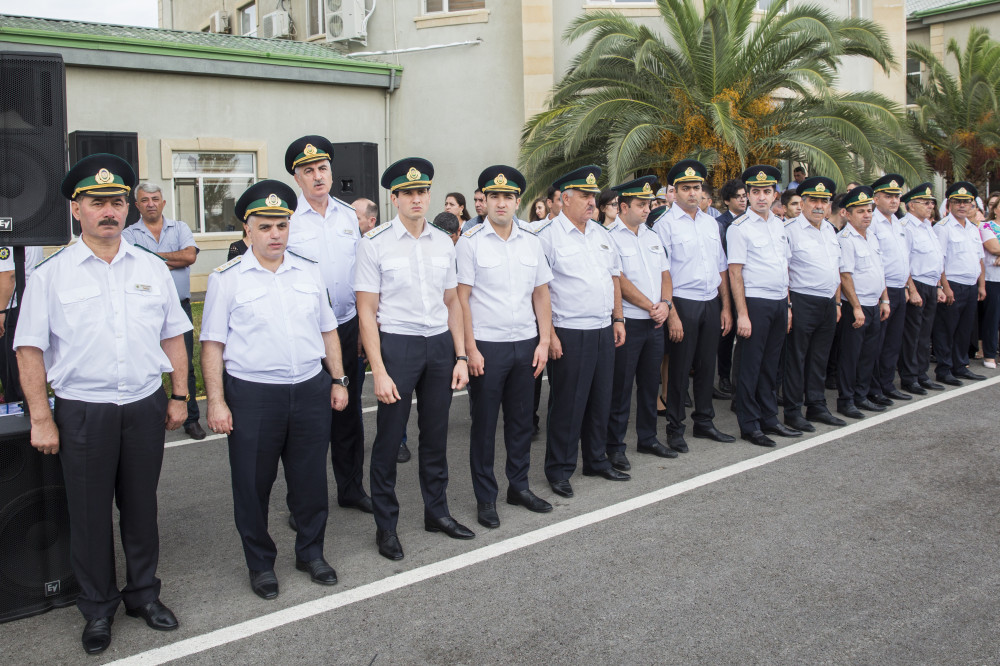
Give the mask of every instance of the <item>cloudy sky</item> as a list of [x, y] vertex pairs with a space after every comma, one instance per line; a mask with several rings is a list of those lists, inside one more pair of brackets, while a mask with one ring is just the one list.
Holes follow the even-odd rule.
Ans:
[[0, 14], [6, 14], [87, 21], [103, 23], [111, 23], [157, 27], [157, 0], [0, 0]]

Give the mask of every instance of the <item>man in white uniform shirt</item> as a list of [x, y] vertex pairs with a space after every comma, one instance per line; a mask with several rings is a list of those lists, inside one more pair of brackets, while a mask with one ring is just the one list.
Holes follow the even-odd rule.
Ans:
[[541, 375], [547, 362], [551, 329], [551, 310], [547, 283], [553, 278], [537, 238], [519, 226], [514, 216], [526, 181], [520, 172], [506, 164], [486, 168], [479, 176], [479, 189], [486, 195], [484, 222], [467, 230], [456, 246], [458, 266], [458, 295], [464, 312], [465, 346], [469, 361], [469, 393], [471, 406], [470, 461], [479, 524], [492, 529], [501, 525], [496, 508], [498, 488], [494, 472], [495, 436], [500, 407], [504, 415], [504, 441], [506, 452], [507, 502], [537, 512], [551, 512], [552, 505], [531, 493], [528, 482], [532, 428], [534, 378]]

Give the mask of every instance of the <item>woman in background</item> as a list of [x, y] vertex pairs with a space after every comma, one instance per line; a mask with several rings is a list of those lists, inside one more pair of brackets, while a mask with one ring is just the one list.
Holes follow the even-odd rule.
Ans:
[[445, 201], [444, 211], [454, 214], [460, 221], [460, 229], [471, 217], [467, 210], [465, 196], [457, 192], [447, 193]]

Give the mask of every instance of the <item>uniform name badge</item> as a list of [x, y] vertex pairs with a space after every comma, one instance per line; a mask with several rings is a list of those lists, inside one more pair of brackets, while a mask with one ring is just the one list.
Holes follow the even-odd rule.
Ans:
[[147, 292], [147, 293], [151, 291], [151, 285], [145, 284], [138, 284], [133, 285], [137, 292]]

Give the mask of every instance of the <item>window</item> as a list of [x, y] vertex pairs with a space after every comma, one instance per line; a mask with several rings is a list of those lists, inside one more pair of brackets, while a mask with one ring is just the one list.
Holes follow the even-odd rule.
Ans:
[[246, 188], [256, 182], [256, 154], [247, 152], [173, 152], [172, 157], [174, 192], [174, 218], [186, 221], [195, 233], [213, 233], [242, 230], [242, 223], [234, 216], [234, 203]]
[[257, 9], [255, 3], [249, 3], [238, 10], [240, 35], [255, 37], [257, 34]]
[[907, 69], [906, 72], [907, 104], [915, 104], [916, 102], [912, 88], [916, 87], [918, 88], [922, 86], [922, 73], [920, 61], [915, 59], [907, 59], [906, 64]]
[[457, 11], [481, 9], [485, 8], [485, 0], [424, 0], [424, 13], [453, 12]]
[[324, 0], [307, 0], [308, 6], [308, 37], [311, 37], [325, 34], [324, 15]]

